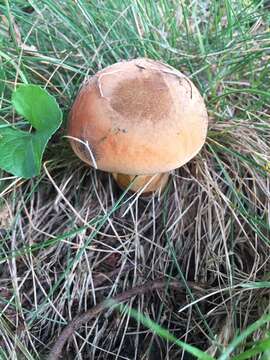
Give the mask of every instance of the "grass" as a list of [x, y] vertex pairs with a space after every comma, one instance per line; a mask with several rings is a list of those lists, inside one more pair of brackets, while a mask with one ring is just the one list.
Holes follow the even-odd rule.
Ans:
[[[0, 118], [12, 122], [24, 122], [12, 110], [10, 99], [13, 90], [19, 83], [35, 83], [47, 88], [57, 99], [67, 120], [67, 114], [82, 81], [97, 70], [122, 59], [145, 56], [164, 61], [179, 69], [191, 78], [205, 98], [210, 120], [207, 142], [201, 153], [188, 164], [172, 173], [169, 185], [163, 195], [145, 199], [121, 193], [109, 175], [84, 166], [73, 154], [65, 137], [65, 124], [55, 137], [46, 151], [42, 175], [29, 181], [15, 178], [6, 173], [0, 175], [0, 359], [44, 359], [65, 325], [80, 312], [137, 285], [165, 276], [179, 280], [185, 288], [184, 292], [169, 290], [132, 298], [128, 303], [140, 316], [144, 315], [179, 341], [220, 359], [269, 359], [269, 320], [263, 321], [269, 312], [270, 262], [270, 128], [269, 124], [270, 84], [270, 10], [267, 1], [244, 0], [206, 1], [149, 0], [39, 1], [5, 0], [0, 3]], [[185, 349], [152, 331], [147, 324], [136, 320], [127, 312], [113, 312], [109, 309], [78, 330], [65, 347], [64, 359], [194, 359]]]

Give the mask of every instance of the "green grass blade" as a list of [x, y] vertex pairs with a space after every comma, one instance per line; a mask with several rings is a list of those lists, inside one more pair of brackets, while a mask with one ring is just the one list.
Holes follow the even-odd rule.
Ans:
[[270, 338], [268, 338], [254, 343], [251, 349], [247, 350], [244, 352], [232, 358], [231, 360], [244, 360], [249, 359], [253, 356], [260, 354], [270, 349]]
[[245, 329], [237, 336], [232, 341], [228, 346], [227, 348], [223, 353], [218, 359], [219, 360], [229, 360], [232, 353], [232, 352], [236, 350], [238, 345], [239, 345], [249, 336], [257, 330], [259, 329], [270, 322], [270, 314], [263, 316]]
[[[137, 311], [124, 305], [117, 305], [120, 309], [123, 312], [130, 315], [132, 317], [138, 322], [142, 324], [156, 334], [162, 338], [176, 345], [194, 356], [200, 360], [214, 360], [214, 358], [197, 348], [179, 340], [172, 334], [166, 329], [165, 329], [155, 322], [148, 317]], [[110, 304], [114, 304], [115, 307], [115, 302], [110, 302]]]

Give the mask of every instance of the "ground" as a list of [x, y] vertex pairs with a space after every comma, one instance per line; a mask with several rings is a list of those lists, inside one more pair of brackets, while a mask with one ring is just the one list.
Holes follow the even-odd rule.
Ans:
[[[270, 252], [270, 140], [269, 111], [270, 9], [267, 1], [243, 0], [208, 1], [148, 0], [40, 1], [0, 0], [0, 119], [25, 126], [23, 120], [13, 111], [10, 99], [15, 87], [24, 82], [41, 85], [54, 95], [64, 113], [64, 124], [46, 148], [41, 175], [25, 181], [2, 171], [0, 186], [0, 359], [45, 359], [65, 327], [77, 315], [108, 299], [136, 288], [137, 296], [133, 293], [124, 304], [138, 312], [132, 313], [112, 306], [106, 307], [72, 333], [63, 347], [63, 359], [194, 359], [190, 349], [183, 350], [183, 345], [174, 343], [165, 329], [178, 339], [218, 359], [269, 359], [269, 316]], [[166, 62], [191, 78], [204, 97], [210, 121], [207, 141], [203, 149], [191, 162], [171, 173], [169, 184], [163, 193], [144, 198], [127, 193], [117, 188], [111, 175], [86, 166], [73, 153], [65, 136], [67, 115], [83, 80], [100, 69], [119, 60], [146, 57]], [[147, 316], [155, 323], [136, 321], [136, 314]], [[239, 355], [253, 347], [249, 357]]]

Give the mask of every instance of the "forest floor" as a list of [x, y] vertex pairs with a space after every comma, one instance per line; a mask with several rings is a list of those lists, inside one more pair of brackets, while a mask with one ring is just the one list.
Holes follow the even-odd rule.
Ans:
[[[67, 324], [79, 314], [101, 304], [86, 322], [79, 323], [63, 344], [63, 359], [120, 359], [163, 360], [204, 358], [202, 354], [194, 355], [195, 348], [217, 359], [269, 359], [270, 248], [270, 6], [267, 1], [235, 0], [200, 1], [158, 0], [67, 0], [63, 1], [45, 0], [0, 0], [0, 119], [11, 122], [23, 121], [12, 109], [11, 94], [16, 86], [24, 82], [42, 85], [55, 97], [64, 113], [64, 124], [46, 148], [41, 175], [27, 181], [1, 171], [0, 179], [0, 359], [45, 359]], [[121, 60], [147, 57], [168, 63], [190, 77], [205, 99], [210, 122], [207, 140], [202, 150], [192, 161], [171, 173], [165, 192], [145, 198], [119, 190], [110, 175], [86, 166], [73, 154], [66, 137], [66, 120], [73, 101], [83, 80], [105, 66]], [[124, 308], [116, 308], [101, 301], [115, 297], [118, 301], [126, 299]], [[181, 341], [175, 342], [171, 335]]]

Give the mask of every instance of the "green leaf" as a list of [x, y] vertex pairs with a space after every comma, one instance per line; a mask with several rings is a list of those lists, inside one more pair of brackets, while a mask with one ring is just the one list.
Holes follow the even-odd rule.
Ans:
[[46, 145], [51, 137], [61, 125], [62, 119], [62, 113], [56, 101], [47, 91], [36, 85], [22, 85], [12, 94], [12, 102], [17, 112], [25, 118], [33, 127], [36, 131], [32, 132], [21, 131], [0, 120], [0, 167], [6, 171], [11, 173], [19, 177], [28, 178], [39, 175], [40, 171], [42, 158]]

